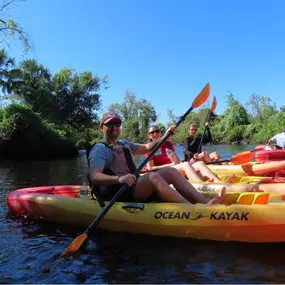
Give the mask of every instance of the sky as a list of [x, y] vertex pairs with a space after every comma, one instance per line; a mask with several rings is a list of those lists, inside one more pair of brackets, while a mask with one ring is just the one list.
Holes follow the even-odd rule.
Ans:
[[78, 72], [91, 71], [101, 77], [108, 74], [109, 89], [101, 90], [102, 112], [106, 111], [111, 103], [123, 103], [126, 90], [130, 90], [135, 93], [137, 99], [145, 98], [156, 108], [159, 122], [168, 123], [167, 109], [172, 109], [176, 116], [182, 116], [191, 105], [194, 98], [206, 84], [210, 83], [210, 97], [204, 106], [210, 106], [214, 94], [217, 99], [216, 114], [222, 114], [227, 107], [226, 95], [230, 93], [243, 105], [247, 103], [250, 95], [254, 93], [271, 98], [278, 108], [285, 104], [284, 88], [285, 66], [285, 1], [279, 0], [138, 0], [29, 0], [20, 3], [9, 11], [9, 16], [20, 23], [28, 35], [35, 49], [26, 55], [22, 55], [22, 46], [15, 42], [8, 52], [19, 61], [25, 58], [34, 58], [50, 70], [52, 74], [66, 67], [72, 68]]

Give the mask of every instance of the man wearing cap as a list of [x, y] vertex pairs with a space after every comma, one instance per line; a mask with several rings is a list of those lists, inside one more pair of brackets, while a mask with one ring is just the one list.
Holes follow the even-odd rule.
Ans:
[[272, 143], [276, 144], [277, 148], [280, 149], [285, 149], [285, 128], [284, 128], [281, 133], [278, 134], [269, 139], [269, 140], [267, 144], [268, 145], [272, 144]]
[[[90, 152], [88, 157], [90, 168], [90, 178], [92, 185], [99, 187], [99, 191], [100, 195], [103, 200], [111, 200], [115, 194], [124, 184], [128, 185], [128, 189], [123, 192], [117, 201], [137, 201], [142, 202], [147, 200], [154, 195], [164, 202], [193, 203], [214, 204], [222, 201], [224, 194], [224, 189], [220, 196], [216, 196], [214, 199], [210, 200], [206, 198], [197, 191], [177, 169], [169, 167], [155, 172], [148, 173], [137, 178], [136, 176], [132, 174], [131, 167], [126, 154], [129, 151], [132, 163], [134, 165], [132, 158], [133, 155], [143, 155], [149, 153], [159, 141], [152, 142], [145, 144], [134, 143], [127, 140], [119, 139], [122, 121], [119, 115], [113, 112], [105, 112], [100, 121], [100, 129], [103, 134], [103, 141], [96, 143]], [[175, 126], [171, 126], [166, 132], [175, 132]], [[170, 187], [171, 183], [177, 191]]]

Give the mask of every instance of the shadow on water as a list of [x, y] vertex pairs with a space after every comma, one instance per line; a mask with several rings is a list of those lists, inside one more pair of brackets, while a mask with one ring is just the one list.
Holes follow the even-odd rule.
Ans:
[[[41, 221], [35, 222], [27, 219], [16, 217], [8, 212], [5, 202], [5, 195], [16, 188], [43, 185], [70, 184], [78, 184], [82, 183], [87, 166], [83, 151], [78, 158], [67, 160], [48, 161], [17, 163], [6, 163], [0, 170], [0, 224], [1, 228], [0, 269], [0, 283], [43, 283], [47, 284], [58, 283], [200, 283], [285, 283], [285, 269], [283, 260], [285, 255], [285, 244], [254, 244], [207, 241], [200, 241], [189, 239], [163, 238], [141, 235], [135, 235], [97, 230], [93, 234], [80, 249], [73, 258], [57, 259], [63, 251], [83, 230]], [[246, 147], [235, 150], [230, 147], [223, 151], [223, 157], [231, 157], [235, 152], [246, 150]]]

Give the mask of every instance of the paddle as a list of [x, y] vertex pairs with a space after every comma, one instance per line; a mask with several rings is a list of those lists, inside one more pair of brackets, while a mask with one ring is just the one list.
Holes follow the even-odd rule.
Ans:
[[251, 151], [237, 152], [236, 155], [239, 155], [237, 156], [242, 155], [249, 153], [253, 153], [259, 150], [251, 150]]
[[228, 160], [215, 161], [211, 162], [207, 162], [206, 164], [217, 164], [225, 162], [229, 162], [236, 165], [246, 164], [247, 163], [254, 157], [254, 153], [249, 152], [234, 156]]
[[[91, 232], [110, 209], [117, 200], [122, 193], [122, 192], [126, 190], [128, 186], [124, 184], [107, 205], [106, 205], [102, 211], [93, 221], [83, 234], [80, 235], [76, 238], [73, 241], [65, 250], [60, 257], [71, 255], [73, 252], [77, 251], [87, 238]], [[208, 82], [205, 86], [195, 98], [193, 101], [191, 106], [179, 120], [176, 124], [176, 128], [184, 121], [187, 116], [193, 109], [198, 107], [202, 105], [208, 98], [210, 93], [210, 86]], [[135, 174], [138, 177], [140, 172], [150, 159], [167, 139], [172, 133], [168, 131], [161, 139], [159, 143], [153, 148], [148, 157], [144, 159], [144, 160], [139, 166]]]
[[[214, 111], [216, 107], [217, 103], [216, 97], [214, 95], [212, 102], [212, 103], [209, 114], [208, 113], [208, 117], [206, 121], [206, 122], [210, 122], [211, 116]], [[196, 152], [200, 153], [202, 149], [202, 145], [203, 139], [204, 138], [207, 126], [205, 126], [200, 142], [198, 149], [198, 151]]]

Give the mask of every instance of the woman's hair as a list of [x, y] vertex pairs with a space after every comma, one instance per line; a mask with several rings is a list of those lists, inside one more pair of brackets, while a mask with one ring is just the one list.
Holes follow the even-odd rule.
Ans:
[[189, 129], [190, 131], [191, 127], [196, 127], [197, 130], [197, 125], [195, 124], [191, 124], [189, 127]]
[[148, 129], [147, 138], [147, 142], [152, 142], [152, 140], [149, 136], [149, 130], [152, 128], [158, 128], [156, 129], [160, 130], [157, 125], [151, 125]]

